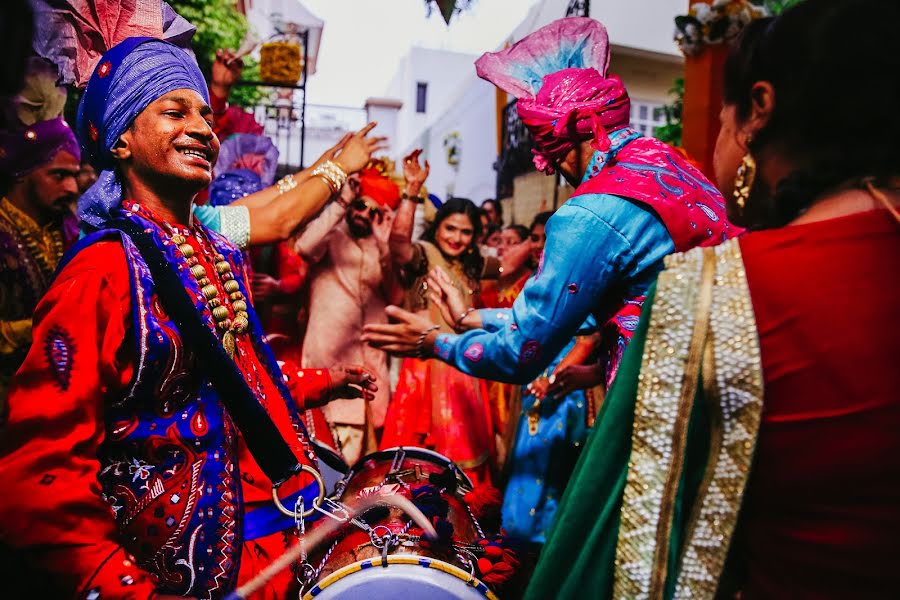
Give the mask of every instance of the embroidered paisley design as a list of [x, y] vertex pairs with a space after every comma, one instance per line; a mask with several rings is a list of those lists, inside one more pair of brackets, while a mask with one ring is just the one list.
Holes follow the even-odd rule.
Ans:
[[536, 340], [528, 340], [523, 345], [520, 353], [519, 362], [524, 365], [536, 363], [540, 360], [542, 353], [542, 349], [540, 343]]
[[469, 361], [476, 362], [480, 361], [483, 355], [483, 345], [476, 343], [472, 345], [464, 351], [464, 355]]
[[69, 387], [75, 352], [75, 345], [71, 336], [66, 330], [59, 326], [53, 326], [47, 334], [44, 345], [45, 355], [56, 383], [62, 391], [66, 391]]

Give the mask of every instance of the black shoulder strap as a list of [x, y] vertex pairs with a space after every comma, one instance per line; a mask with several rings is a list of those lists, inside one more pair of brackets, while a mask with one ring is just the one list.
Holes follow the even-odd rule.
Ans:
[[161, 304], [177, 326], [186, 349], [196, 353], [199, 367], [209, 379], [234, 423], [240, 431], [249, 450], [264, 473], [277, 486], [299, 472], [301, 468], [294, 454], [264, 408], [258, 401], [234, 362], [228, 355], [218, 338], [201, 319], [194, 304], [176, 273], [148, 234], [132, 221], [118, 220], [113, 225], [130, 237], [150, 270]]

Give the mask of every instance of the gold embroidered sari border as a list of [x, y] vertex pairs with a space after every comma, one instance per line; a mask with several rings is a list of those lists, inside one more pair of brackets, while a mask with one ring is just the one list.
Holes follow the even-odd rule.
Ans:
[[614, 584], [614, 598], [660, 598], [664, 586], [668, 544], [660, 542], [668, 537], [675, 494], [683, 461], [682, 457], [691, 404], [698, 380], [685, 377], [689, 361], [698, 365], [706, 328], [695, 331], [700, 305], [710, 305], [700, 300], [701, 292], [696, 284], [704, 269], [703, 250], [698, 249], [666, 258], [667, 269], [660, 274], [652, 307], [638, 384], [629, 470], [624, 491], [616, 555], [616, 574]]
[[700, 379], [700, 368], [708, 336], [712, 298], [712, 286], [715, 273], [715, 256], [711, 249], [704, 249], [700, 288], [695, 311], [695, 321], [687, 356], [683, 382], [678, 403], [678, 414], [673, 433], [672, 446], [673, 462], [669, 469], [663, 492], [659, 522], [657, 528], [656, 545], [649, 598], [661, 599], [664, 593], [669, 554], [668, 540], [670, 536], [679, 483], [683, 469], [688, 426]]
[[711, 418], [710, 453], [680, 553], [675, 598], [714, 598], [736, 524], [751, 464], [761, 416], [763, 387], [756, 325], [738, 241], [732, 240], [714, 249], [696, 250], [667, 258], [667, 269], [659, 276], [639, 376], [629, 468], [623, 500], [617, 549], [614, 594], [616, 598], [662, 598], [668, 573], [669, 549], [675, 498], [682, 471], [688, 422], [701, 372], [703, 376], [703, 398]]
[[716, 367], [707, 376], [714, 379], [717, 415], [704, 485], [696, 501], [696, 516], [688, 529], [674, 598], [713, 598], [716, 594], [738, 518], [741, 503], [749, 475], [763, 407], [763, 383], [758, 336], [749, 290], [738, 241], [733, 240], [715, 249], [718, 259], [716, 285], [711, 314], [711, 361]]

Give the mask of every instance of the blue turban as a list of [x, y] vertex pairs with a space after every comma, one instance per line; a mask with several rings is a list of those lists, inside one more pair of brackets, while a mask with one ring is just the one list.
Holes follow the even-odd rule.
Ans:
[[91, 161], [100, 173], [97, 182], [82, 195], [78, 205], [78, 213], [83, 222], [98, 229], [109, 219], [110, 213], [122, 200], [122, 186], [111, 151], [120, 137], [148, 105], [167, 93], [179, 89], [193, 89], [209, 102], [207, 85], [195, 60], [188, 52], [170, 43], [147, 37], [132, 37], [118, 44], [104, 54], [94, 71], [82, 96], [77, 115], [77, 133], [84, 152], [83, 156]]
[[260, 176], [249, 169], [235, 169], [220, 174], [213, 181], [209, 189], [209, 203], [213, 206], [226, 206], [238, 199], [259, 191], [264, 188]]

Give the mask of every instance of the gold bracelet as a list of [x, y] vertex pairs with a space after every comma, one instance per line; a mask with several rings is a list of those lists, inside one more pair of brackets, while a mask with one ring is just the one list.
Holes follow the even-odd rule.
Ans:
[[288, 174], [279, 180], [276, 185], [280, 194], [283, 194], [295, 188], [298, 184], [294, 178], [293, 174]]
[[346, 172], [334, 162], [329, 160], [324, 162], [312, 171], [312, 176], [317, 176], [322, 177], [325, 182], [329, 185], [332, 193], [336, 193], [342, 188], [348, 177]]
[[326, 184], [329, 189], [331, 194], [333, 195], [337, 193], [337, 191], [334, 186], [334, 182], [321, 174], [317, 174], [319, 175], [314, 175]]

